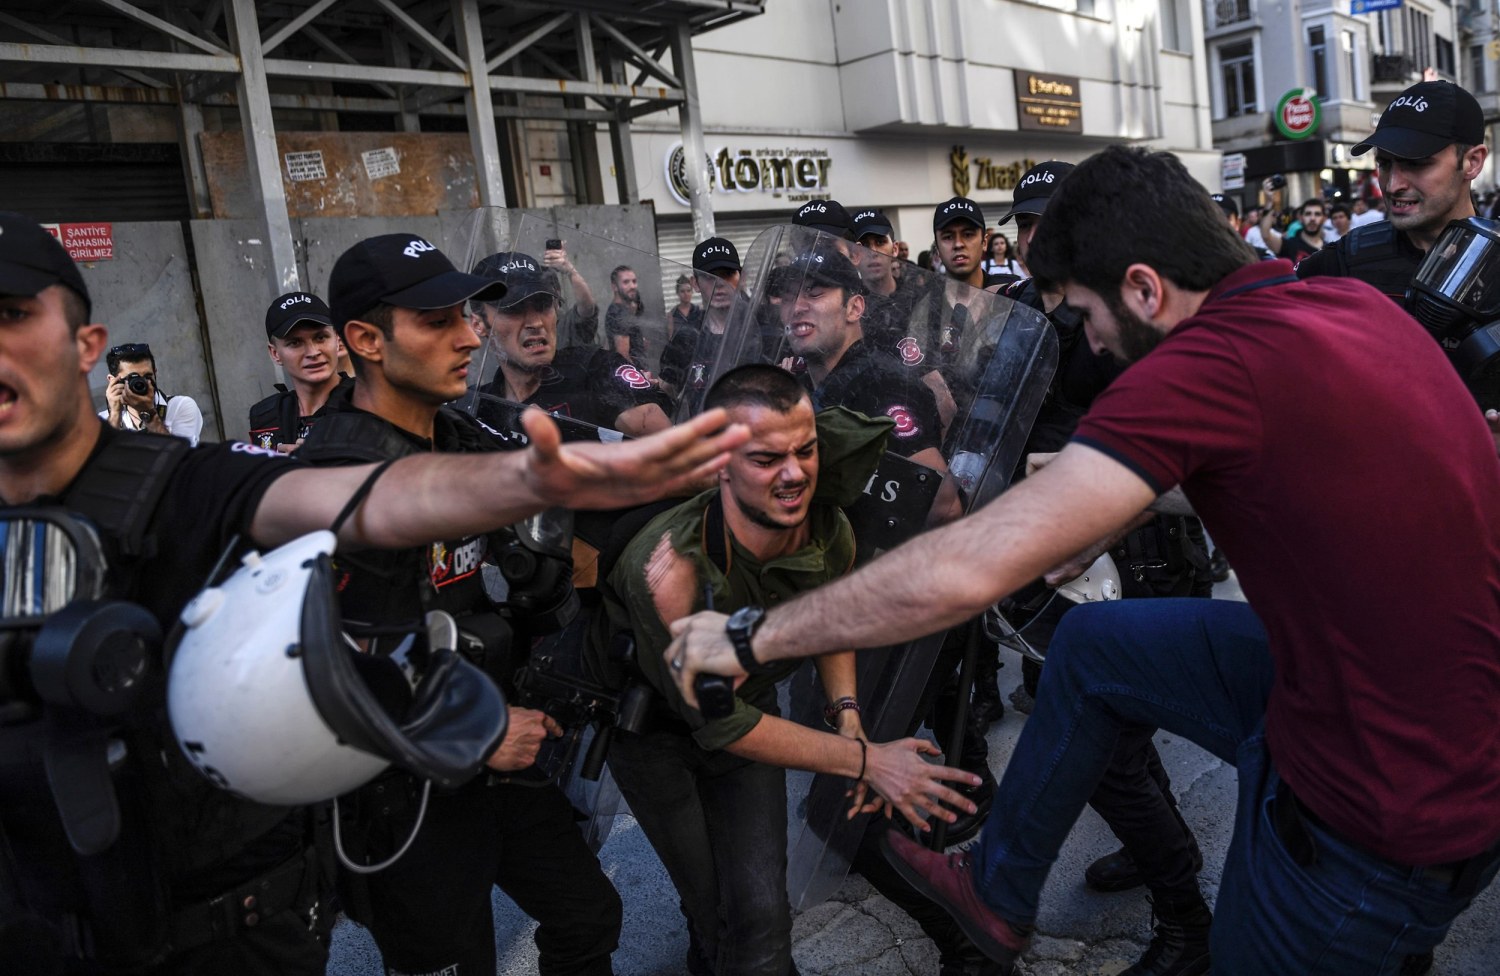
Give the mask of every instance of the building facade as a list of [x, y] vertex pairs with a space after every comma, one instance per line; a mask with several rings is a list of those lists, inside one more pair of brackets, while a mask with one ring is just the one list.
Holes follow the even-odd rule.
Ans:
[[[1491, 124], [1500, 119], [1500, 99], [1490, 91], [1495, 87], [1495, 0], [1482, 0], [1473, 7], [1458, 0], [1203, 0], [1206, 45], [1209, 63], [1214, 145], [1228, 155], [1227, 169], [1243, 179], [1244, 188], [1227, 188], [1249, 203], [1265, 176], [1286, 175], [1291, 202], [1323, 193], [1349, 198], [1373, 192], [1373, 156], [1353, 157], [1351, 148], [1369, 134], [1383, 109], [1400, 91], [1425, 78], [1453, 81], [1478, 94]], [[1492, 164], [1475, 188], [1494, 188]]]
[[[802, 0], [767, 4], [765, 14], [693, 39], [716, 230], [744, 248], [760, 229], [785, 220], [803, 201], [828, 196], [850, 207], [883, 207], [914, 257], [931, 246], [933, 207], [957, 193], [980, 202], [992, 228], [1008, 206], [1014, 185], [1029, 165], [1049, 159], [1079, 160], [1109, 144], [1131, 142], [1175, 151], [1206, 185], [1218, 180], [1219, 164], [1210, 126], [1207, 63], [1202, 54], [1202, 10], [1191, 0], [1086, 0]], [[660, 246], [667, 257], [686, 258], [695, 234], [684, 183], [687, 161], [675, 118], [657, 112], [636, 119], [632, 129], [636, 191], [656, 208]]]

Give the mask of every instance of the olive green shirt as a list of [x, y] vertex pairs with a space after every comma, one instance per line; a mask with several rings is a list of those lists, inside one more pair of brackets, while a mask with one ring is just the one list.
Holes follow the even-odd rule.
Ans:
[[705, 517], [709, 505], [721, 505], [719, 489], [712, 489], [652, 520], [629, 544], [609, 576], [604, 605], [612, 629], [630, 629], [635, 635], [637, 665], [648, 684], [693, 730], [694, 740], [705, 750], [719, 750], [748, 733], [766, 713], [776, 714], [776, 683], [801, 666], [801, 660], [780, 661], [770, 671], [750, 676], [737, 690], [733, 712], [724, 718], [706, 722], [701, 713], [685, 703], [662, 658], [671, 638], [667, 627], [658, 614], [644, 569], [662, 536], [670, 536], [673, 549], [694, 565], [696, 581], [692, 612], [705, 610], [703, 585], [712, 585], [715, 610], [728, 613], [748, 605], [772, 606], [840, 576], [850, 569], [855, 551], [853, 532], [841, 510], [830, 504], [814, 502], [809, 514], [810, 544], [791, 554], [762, 563], [730, 537], [727, 575], [714, 564], [705, 549]]
[[853, 503], [877, 467], [888, 433], [895, 425], [889, 418], [872, 419], [843, 408], [831, 408], [817, 414], [819, 474], [809, 515], [810, 542], [795, 553], [762, 564], [731, 538], [727, 574], [714, 565], [705, 548], [705, 517], [709, 505], [721, 505], [719, 490], [714, 488], [658, 516], [630, 541], [602, 586], [604, 635], [596, 634], [593, 664], [602, 675], [610, 671], [599, 650], [608, 645], [607, 634], [628, 630], [635, 634], [637, 667], [663, 702], [693, 730], [695, 741], [705, 750], [719, 750], [748, 733], [765, 713], [776, 714], [776, 684], [802, 664], [800, 660], [782, 661], [767, 673], [750, 676], [737, 691], [734, 711], [728, 717], [710, 722], [683, 700], [662, 658], [671, 638], [666, 624], [660, 619], [645, 577], [645, 567], [663, 535], [670, 535], [674, 551], [692, 561], [696, 577], [692, 612], [704, 610], [704, 584], [712, 584], [715, 610], [727, 614], [748, 605], [770, 607], [849, 572], [855, 555], [854, 533], [840, 506]]

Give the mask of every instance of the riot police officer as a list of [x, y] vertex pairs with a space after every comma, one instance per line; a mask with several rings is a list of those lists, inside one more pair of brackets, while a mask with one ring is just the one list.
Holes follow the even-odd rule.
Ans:
[[[373, 862], [390, 857], [414, 831], [410, 846], [394, 863], [371, 873], [345, 871], [340, 883], [352, 918], [370, 927], [390, 971], [488, 973], [496, 967], [490, 890], [497, 884], [540, 923], [536, 938], [543, 974], [609, 974], [621, 922], [621, 901], [576, 827], [571, 806], [557, 785], [526, 775], [543, 737], [563, 731], [544, 712], [511, 706], [509, 733], [487, 765], [501, 776], [484, 775], [453, 791], [433, 791], [424, 804], [402, 804], [420, 789], [405, 772], [393, 772], [359, 792], [356, 819]], [[316, 426], [301, 450], [302, 459], [317, 465], [366, 463], [433, 451], [481, 453], [503, 450], [507, 444], [474, 418], [442, 405], [464, 394], [471, 355], [481, 342], [464, 312], [464, 302], [506, 302], [507, 288], [493, 279], [459, 273], [436, 248], [412, 248], [413, 234], [392, 234], [366, 239], [345, 252], [334, 266], [329, 285], [333, 314], [355, 365], [356, 379], [350, 398]], [[355, 634], [370, 633], [372, 653], [400, 652], [394, 639], [379, 636], [436, 608], [452, 613], [476, 662], [506, 689], [520, 653], [510, 655], [510, 627], [486, 594], [480, 567], [504, 541], [476, 532], [415, 549], [338, 558], [344, 618]], [[523, 349], [526, 341], [512, 334], [506, 339]]]
[[249, 439], [263, 448], [289, 453], [295, 449], [330, 401], [347, 397], [352, 379], [337, 370], [343, 347], [330, 321], [327, 305], [317, 295], [299, 291], [281, 295], [268, 306], [265, 321], [268, 353], [273, 362], [284, 370], [291, 388], [278, 386], [278, 391], [251, 406], [249, 416]]
[[1476, 216], [1470, 187], [1481, 171], [1487, 158], [1484, 115], [1475, 97], [1450, 81], [1425, 81], [1407, 88], [1388, 105], [1371, 136], [1351, 150], [1355, 156], [1375, 149], [1378, 177], [1387, 207], [1387, 219], [1358, 226], [1333, 245], [1303, 259], [1297, 266], [1298, 277], [1328, 275], [1356, 277], [1369, 283], [1400, 304], [1422, 259], [1450, 221]]
[[643, 371], [616, 351], [586, 346], [558, 347], [558, 325], [561, 290], [555, 274], [529, 255], [518, 252], [503, 252], [486, 257], [473, 268], [476, 275], [504, 283], [504, 299], [474, 302], [475, 323], [482, 337], [488, 339], [499, 364], [493, 379], [479, 390], [487, 396], [523, 404], [536, 404], [549, 412], [636, 436], [667, 428], [670, 401]]

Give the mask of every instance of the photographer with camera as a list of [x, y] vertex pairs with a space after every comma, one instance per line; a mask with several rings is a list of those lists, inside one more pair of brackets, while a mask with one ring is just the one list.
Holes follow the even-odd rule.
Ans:
[[203, 424], [202, 413], [193, 398], [184, 395], [165, 396], [157, 385], [156, 363], [147, 343], [125, 343], [113, 347], [107, 354], [108, 384], [106, 391], [107, 409], [99, 413], [112, 427], [125, 430], [142, 430], [186, 438], [193, 447], [198, 443]]
[[1323, 225], [1326, 218], [1326, 211], [1322, 200], [1318, 198], [1308, 199], [1295, 211], [1293, 223], [1279, 230], [1277, 224], [1286, 214], [1278, 208], [1280, 195], [1286, 185], [1285, 177], [1278, 174], [1265, 180], [1262, 187], [1269, 201], [1274, 201], [1278, 206], [1268, 206], [1261, 216], [1259, 230], [1266, 249], [1276, 256], [1293, 261], [1294, 265], [1305, 257], [1323, 249]]

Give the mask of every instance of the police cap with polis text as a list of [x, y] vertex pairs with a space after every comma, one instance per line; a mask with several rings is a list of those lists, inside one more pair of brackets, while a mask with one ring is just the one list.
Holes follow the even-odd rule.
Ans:
[[935, 233], [957, 221], [968, 222], [982, 231], [985, 229], [985, 219], [982, 210], [977, 203], [965, 197], [956, 196], [935, 208], [933, 222], [933, 229]]
[[441, 251], [419, 235], [412, 233], [393, 233], [368, 238], [353, 245], [338, 258], [330, 275], [328, 294], [333, 323], [342, 336], [344, 324], [358, 318], [379, 304], [421, 310], [438, 309], [458, 305], [469, 299], [496, 300], [504, 294], [506, 285], [490, 279], [458, 271]]
[[775, 270], [770, 286], [771, 293], [784, 297], [795, 294], [808, 284], [830, 285], [854, 294], [865, 294], [867, 289], [862, 277], [854, 264], [841, 250], [826, 239], [820, 239], [809, 249], [793, 256], [789, 265]]
[[547, 294], [560, 301], [561, 289], [557, 274], [543, 265], [529, 254], [515, 251], [506, 251], [490, 255], [480, 260], [473, 269], [473, 274], [487, 280], [501, 282], [504, 287], [502, 295], [493, 297], [477, 296], [479, 301], [490, 301], [505, 307], [516, 304], [536, 294]]
[[332, 326], [328, 306], [321, 299], [311, 293], [298, 291], [284, 294], [273, 300], [267, 310], [265, 324], [268, 338], [284, 339], [297, 325]]
[[1012, 208], [998, 221], [1002, 226], [1018, 214], [1040, 215], [1045, 211], [1048, 201], [1062, 179], [1075, 168], [1074, 164], [1054, 160], [1041, 163], [1028, 170], [1022, 177], [1014, 190]]
[[858, 241], [867, 235], [872, 234], [889, 238], [893, 236], [893, 231], [890, 220], [879, 210], [867, 208], [856, 212], [851, 219], [851, 227], [854, 240]]
[[695, 271], [712, 272], [724, 270], [737, 271], [743, 270], [735, 245], [723, 237], [712, 237], [701, 242], [693, 249], [692, 266]]
[[851, 233], [849, 217], [844, 207], [836, 201], [823, 199], [809, 201], [802, 205], [795, 213], [792, 219], [794, 225], [809, 227], [831, 235], [848, 239]]
[[1238, 201], [1232, 197], [1227, 196], [1221, 193], [1214, 193], [1209, 196], [1221, 209], [1225, 213], [1226, 217], [1236, 217], [1240, 216], [1240, 211]]
[[1358, 156], [1375, 147], [1399, 158], [1420, 159], [1435, 155], [1446, 146], [1457, 143], [1469, 146], [1481, 144], [1485, 141], [1484, 114], [1475, 97], [1459, 86], [1447, 81], [1425, 81], [1409, 87], [1394, 99], [1384, 111], [1373, 134], [1352, 148], [1351, 153]]
[[13, 212], [0, 212], [0, 295], [33, 297], [54, 284], [62, 284], [77, 294], [85, 304], [87, 317], [91, 317], [91, 300], [78, 268], [60, 241], [29, 216]]

